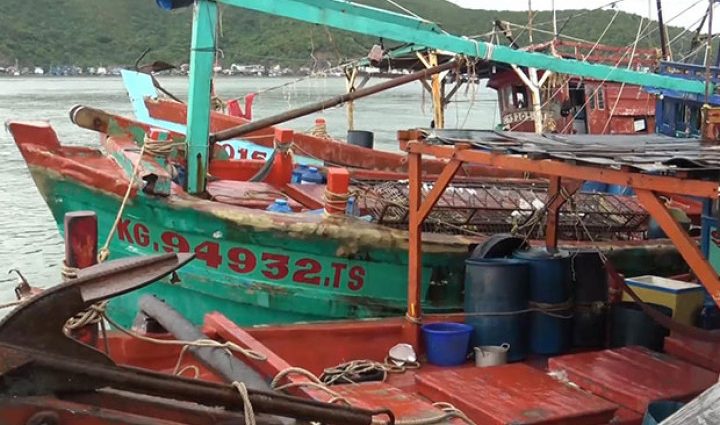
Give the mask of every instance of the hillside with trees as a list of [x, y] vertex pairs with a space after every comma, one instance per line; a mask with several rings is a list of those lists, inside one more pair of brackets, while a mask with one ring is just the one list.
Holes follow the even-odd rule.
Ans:
[[[23, 65], [51, 66], [62, 65], [94, 66], [132, 64], [146, 48], [153, 48], [148, 59], [180, 63], [188, 62], [192, 9], [168, 12], [159, 9], [153, 0], [17, 0], [1, 0], [0, 5], [0, 65], [11, 65], [17, 60]], [[221, 7], [222, 32], [220, 41], [225, 63], [279, 64], [295, 68], [329, 62], [335, 64], [366, 54], [376, 39], [297, 22], [230, 7]], [[527, 12], [515, 12], [465, 9], [444, 0], [399, 0], [400, 4], [422, 17], [437, 22], [449, 32], [471, 36], [492, 32], [494, 19], [500, 19], [522, 25], [528, 24]], [[593, 10], [566, 10], [558, 12], [558, 24], [564, 35], [595, 42], [615, 15], [615, 10]], [[601, 42], [613, 45], [627, 45], [635, 39], [641, 17], [621, 12], [615, 17], [611, 30], [606, 33]], [[552, 28], [550, 12], [539, 12], [534, 18], [533, 42], [548, 40]], [[659, 46], [657, 24], [652, 21], [638, 47]], [[681, 57], [689, 50], [691, 32], [687, 32], [672, 45], [675, 55]], [[393, 6], [385, 0], [362, 0], [367, 4], [392, 10]], [[514, 35], [519, 36], [520, 44], [528, 43], [528, 31], [515, 27]], [[670, 28], [670, 38], [674, 38], [682, 29]], [[387, 40], [386, 47], [394, 43]]]

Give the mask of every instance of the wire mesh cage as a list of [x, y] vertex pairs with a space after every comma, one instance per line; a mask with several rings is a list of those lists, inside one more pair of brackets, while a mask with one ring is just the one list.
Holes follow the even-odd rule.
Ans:
[[[479, 235], [511, 232], [533, 238], [544, 237], [547, 206], [549, 200], [547, 186], [543, 184], [515, 182], [511, 183], [493, 182], [494, 183], [452, 184], [445, 191], [423, 225], [423, 231], [456, 234], [475, 234]], [[569, 240], [628, 240], [641, 238], [647, 229], [648, 215], [634, 197], [597, 193], [578, 193], [568, 199], [561, 209], [558, 224], [559, 237]], [[407, 181], [366, 183], [356, 187], [357, 203], [362, 213], [371, 215], [377, 223], [395, 228], [408, 229], [409, 186]], [[432, 183], [423, 183], [422, 193], [425, 197], [433, 187]]]

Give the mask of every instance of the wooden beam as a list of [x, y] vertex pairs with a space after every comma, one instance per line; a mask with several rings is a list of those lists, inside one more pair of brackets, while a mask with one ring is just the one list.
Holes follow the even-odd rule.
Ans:
[[636, 189], [636, 194], [638, 199], [642, 204], [646, 210], [657, 222], [665, 233], [672, 241], [690, 268], [710, 294], [714, 300], [716, 304], [720, 305], [720, 278], [717, 273], [704, 256], [696, 242], [694, 241], [674, 218], [668, 210], [663, 202], [656, 193], [650, 190]]
[[535, 160], [519, 156], [514, 156], [489, 152], [475, 149], [456, 149], [452, 147], [428, 145], [421, 143], [415, 143], [409, 142], [406, 147], [408, 153], [420, 153], [437, 157], [450, 159], [454, 158], [466, 162], [545, 176], [557, 176], [580, 180], [587, 180], [624, 186], [630, 186], [636, 189], [661, 190], [666, 193], [701, 197], [706, 198], [717, 198], [720, 193], [720, 188], [717, 182], [685, 179], [675, 177], [644, 174], [643, 173], [614, 170], [607, 167], [584, 166], [570, 164], [563, 161], [553, 160]]

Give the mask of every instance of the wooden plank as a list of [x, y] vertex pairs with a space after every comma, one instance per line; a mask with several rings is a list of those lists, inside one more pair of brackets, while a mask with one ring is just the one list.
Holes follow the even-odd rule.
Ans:
[[677, 358], [706, 369], [716, 372], [720, 372], [720, 343], [714, 342], [702, 341], [677, 335], [672, 335], [665, 339], [664, 348], [665, 352]]
[[617, 405], [558, 381], [538, 370], [524, 364], [510, 364], [496, 367], [483, 368], [446, 369], [438, 372], [420, 373], [416, 375], [420, 394], [432, 400], [449, 402], [459, 408], [478, 424], [498, 425], [513, 424], [538, 424], [593, 425], [607, 423], [613, 418]]
[[699, 394], [717, 381], [717, 374], [663, 354], [654, 352], [641, 347], [625, 347], [617, 349], [567, 355], [549, 359], [548, 367], [552, 371], [562, 373], [572, 382], [592, 393], [642, 414], [650, 402], [658, 400], [687, 400]]

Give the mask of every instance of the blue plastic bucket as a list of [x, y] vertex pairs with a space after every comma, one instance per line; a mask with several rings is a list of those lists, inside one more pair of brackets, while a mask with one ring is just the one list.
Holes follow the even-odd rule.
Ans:
[[681, 402], [664, 400], [662, 401], [656, 401], [649, 404], [643, 419], [642, 425], [657, 425], [664, 421], [685, 405]]
[[421, 326], [428, 361], [432, 364], [440, 366], [454, 366], [459, 365], [465, 362], [469, 351], [470, 339], [473, 327], [465, 324], [447, 322], [449, 323], [434, 323]]

